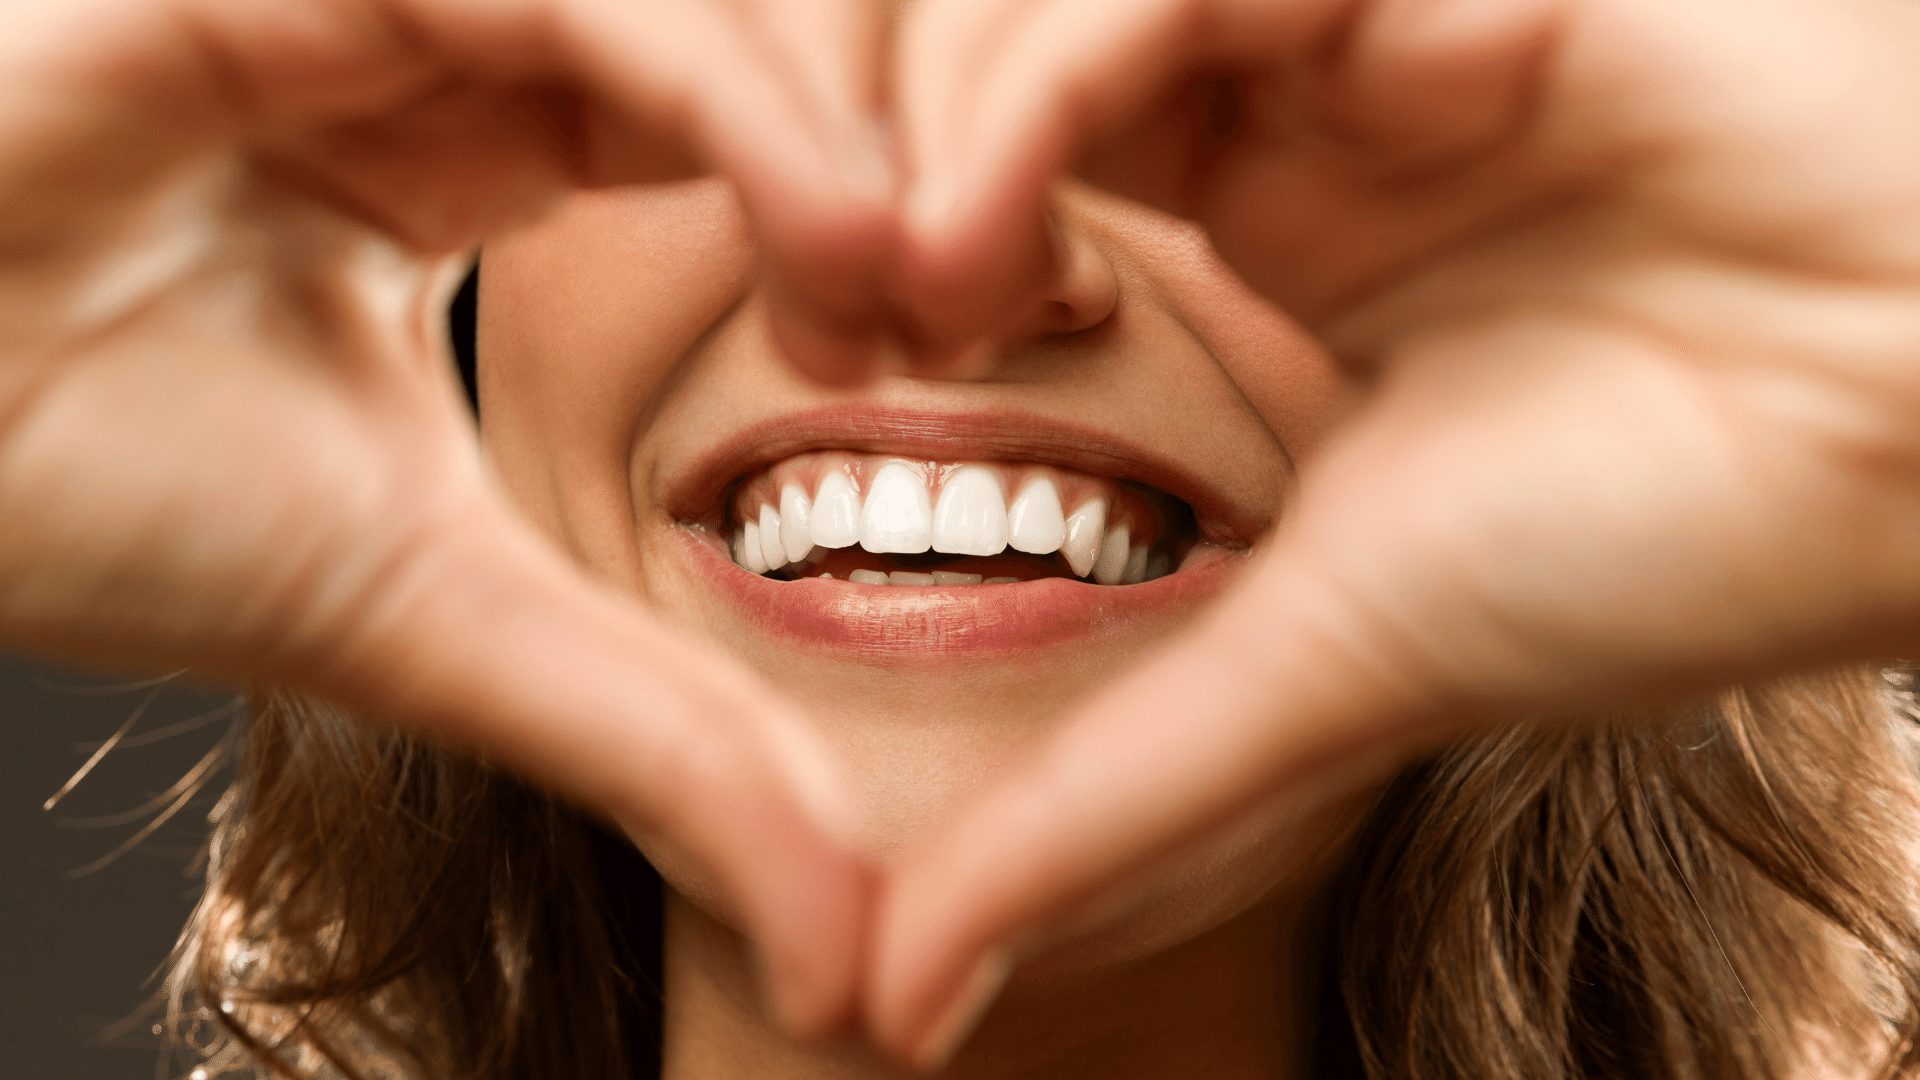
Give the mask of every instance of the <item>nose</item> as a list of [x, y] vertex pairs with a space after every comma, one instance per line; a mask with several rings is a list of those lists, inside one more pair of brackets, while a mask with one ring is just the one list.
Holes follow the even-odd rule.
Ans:
[[1118, 279], [1110, 258], [1096, 242], [1089, 231], [1072, 218], [1056, 211], [1048, 219], [1054, 239], [1056, 272], [1024, 336], [1071, 334], [1090, 329], [1106, 321], [1114, 312], [1118, 302]]

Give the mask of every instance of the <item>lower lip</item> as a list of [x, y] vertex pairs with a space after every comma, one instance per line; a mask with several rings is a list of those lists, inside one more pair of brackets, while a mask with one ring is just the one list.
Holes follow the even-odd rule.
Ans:
[[1047, 578], [1014, 584], [954, 586], [880, 586], [811, 578], [782, 582], [739, 569], [710, 539], [689, 530], [678, 530], [694, 568], [743, 616], [772, 635], [796, 644], [890, 660], [988, 656], [1126, 633], [1135, 628], [1159, 628], [1206, 603], [1229, 583], [1244, 559], [1223, 549], [1202, 549], [1177, 572], [1137, 585], [1101, 586], [1067, 578]]

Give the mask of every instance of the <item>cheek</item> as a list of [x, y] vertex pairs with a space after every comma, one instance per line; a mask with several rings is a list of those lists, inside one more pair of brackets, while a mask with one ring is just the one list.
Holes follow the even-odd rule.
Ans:
[[729, 186], [721, 180], [702, 181], [574, 196], [537, 224], [487, 246], [482, 258], [478, 331], [480, 408], [484, 442], [495, 471], [516, 501], [572, 553], [607, 580], [630, 584], [637, 570], [631, 498], [624, 473], [635, 432], [694, 344], [751, 286], [754, 252], [750, 232]]

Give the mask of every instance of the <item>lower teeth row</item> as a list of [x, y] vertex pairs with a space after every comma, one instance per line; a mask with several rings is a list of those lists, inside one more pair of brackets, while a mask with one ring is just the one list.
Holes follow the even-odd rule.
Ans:
[[[1152, 551], [1147, 545], [1129, 545], [1129, 529], [1123, 525], [1107, 534], [1092, 564], [1082, 576], [1102, 585], [1135, 584], [1165, 576], [1172, 568], [1171, 557], [1165, 553]], [[919, 572], [905, 571], [884, 572], [860, 569], [849, 573], [849, 580], [857, 583], [879, 585], [956, 585], [1016, 583], [1023, 579], [1012, 577], [992, 577], [948, 571]], [[746, 559], [748, 537], [743, 533], [736, 535], [732, 546], [735, 564], [760, 575], [770, 572], [765, 561]], [[830, 550], [816, 546], [798, 561], [784, 564], [792, 567], [791, 574], [832, 579], [832, 574], [806, 575], [800, 569], [827, 556]]]
[[[844, 579], [857, 584], [892, 586], [945, 586], [1014, 584], [1027, 579], [1010, 576], [987, 577], [981, 574], [948, 570], [916, 571], [907, 570], [885, 571], [854, 568]], [[1163, 552], [1153, 552], [1144, 544], [1129, 549], [1123, 560], [1114, 557], [1108, 564], [1097, 565], [1089, 577], [1098, 584], [1107, 585], [1135, 584], [1165, 576], [1173, 569], [1172, 557]], [[820, 579], [835, 580], [833, 573], [809, 573], [806, 568], [831, 554], [830, 550], [817, 547], [800, 561], [788, 564], [785, 580]]]
[[[999, 577], [985, 578], [981, 575], [938, 571], [931, 573], [921, 573], [902, 571], [886, 573], [861, 569], [856, 569], [849, 574], [849, 580], [858, 584], [904, 586], [940, 586], [1018, 583], [1021, 579], [1014, 577]], [[823, 574], [819, 577], [832, 579], [832, 574]]]

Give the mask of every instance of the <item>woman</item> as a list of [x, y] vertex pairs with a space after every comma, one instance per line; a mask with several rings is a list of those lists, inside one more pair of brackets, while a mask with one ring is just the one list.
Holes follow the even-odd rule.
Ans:
[[[771, 36], [754, 17], [693, 4], [488, 10], [312, 8], [308, 23], [236, 4], [183, 3], [121, 19], [28, 7], [10, 41], [7, 197], [11, 278], [6, 623], [10, 640], [90, 655], [172, 660], [289, 680], [479, 746], [627, 823], [691, 892], [754, 931], [782, 1026], [816, 1036], [863, 1017], [889, 1051], [925, 1063], [952, 1046], [1007, 964], [1098, 896], [1265, 803], [1338, 820], [1394, 764], [1442, 735], [1536, 709], [1697, 690], [1740, 677], [1898, 650], [1913, 630], [1912, 496], [1887, 467], [1912, 451], [1901, 352], [1911, 340], [1912, 12], [1881, 3], [1644, 9], [1631, 1], [1405, 12], [1322, 5], [1143, 3], [1117, 19], [1062, 0], [1012, 12], [934, 3], [911, 17], [888, 107], [911, 186], [896, 204], [876, 181], [871, 66], [859, 8], [823, 3]], [[690, 145], [729, 174], [756, 224], [765, 303], [782, 346], [814, 374], [855, 378], [891, 340], [911, 370], [982, 375], [1000, 354], [972, 343], [1031, 335], [1046, 282], [1081, 279], [1039, 213], [1055, 165], [1093, 137], [1087, 175], [1201, 219], [1240, 273], [1376, 378], [1363, 408], [1313, 465], [1270, 547], [1178, 649], [1124, 676], [889, 869], [867, 964], [858, 835], [794, 715], [743, 673], [579, 579], [499, 511], [423, 358], [434, 265], [410, 251], [455, 246], [533, 208], [564, 182], [655, 179], [682, 171]], [[1898, 983], [1897, 887], [1870, 874], [1818, 873], [1747, 843], [1747, 858], [1866, 945]], [[1843, 793], [1901, 790], [1858, 680], [1804, 710], [1760, 701], [1705, 748], [1735, 744], [1796, 822], [1752, 733], [1768, 718], [1868, 717], [1822, 751], [1869, 761]], [[543, 489], [610, 506], [605, 467], [573, 479], [558, 460], [512, 486], [596, 568], [617, 570], [620, 532], [542, 505]], [[1781, 1060], [1866, 1042], [1837, 989], [1825, 1020], [1757, 994], [1753, 1016], [1795, 1020], [1768, 1044]], [[1691, 1006], [1657, 1038], [1599, 1040], [1681, 1069], [1676, 1033], [1721, 1030]], [[328, 937], [335, 910], [280, 898], [271, 921]], [[424, 1047], [484, 1008], [404, 1011]], [[1896, 829], [1869, 826], [1792, 852], [1899, 843]], [[139, 386], [158, 386], [190, 407], [183, 418], [145, 409]], [[1758, 1059], [1736, 1032], [1704, 1067]], [[1844, 83], [1866, 104], [1837, 116], [1816, 107]], [[1473, 998], [1515, 1030], [1514, 993]], [[1196, 66], [1243, 77], [1170, 83]], [[1648, 984], [1646, 960], [1602, 950]], [[1114, 590], [1178, 590], [1179, 574]], [[1390, 1000], [1387, 1023], [1431, 1014]], [[1618, 877], [1632, 847], [1594, 862]], [[1433, 1020], [1458, 1046], [1471, 1023]], [[767, 588], [855, 588], [816, 579]], [[1794, 929], [1751, 917], [1762, 938]]]
[[[817, 717], [868, 823], [860, 847], [886, 866], [1049, 727], [1061, 708], [1126, 671], [1237, 574], [1292, 498], [1294, 475], [1352, 392], [1308, 338], [1238, 282], [1191, 225], [1087, 188], [1062, 188], [1052, 206], [1067, 268], [1035, 324], [962, 382], [889, 376], [853, 389], [827, 389], [791, 371], [768, 338], [749, 225], [723, 180], [573, 198], [539, 224], [488, 246], [480, 305], [480, 400], [489, 457], [518, 503], [600, 578], [641, 595], [660, 616], [722, 644]], [[940, 1033], [922, 1061], [954, 1076], [1870, 1076], [1920, 1028], [1920, 936], [1910, 898], [1916, 798], [1910, 704], [1871, 669], [1748, 687], [1655, 716], [1613, 717], [1571, 730], [1520, 725], [1463, 743], [1313, 812], [1275, 800], [1028, 956], [970, 1041], [946, 1064], [964, 1024]], [[254, 723], [244, 776], [222, 813], [214, 874], [173, 986], [229, 1002], [222, 1066], [271, 1047], [310, 1069], [322, 1054], [363, 1075], [898, 1076], [857, 1043], [794, 1044], [759, 1007], [743, 923], [708, 872], [640, 833], [666, 890], [592, 822], [510, 778], [283, 696]]]

